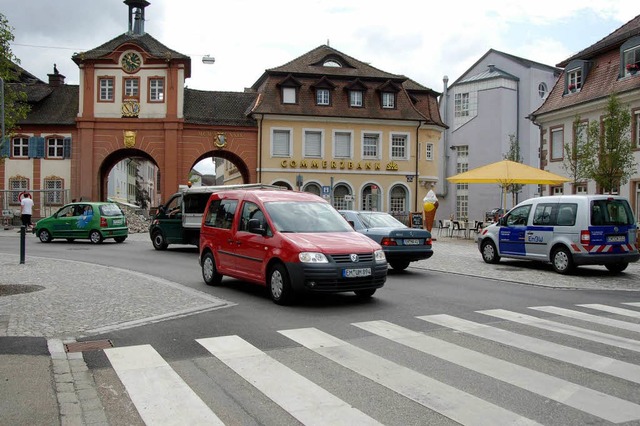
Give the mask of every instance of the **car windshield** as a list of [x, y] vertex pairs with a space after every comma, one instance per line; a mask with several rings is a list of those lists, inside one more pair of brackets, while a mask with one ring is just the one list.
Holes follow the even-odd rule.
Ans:
[[100, 210], [102, 216], [121, 216], [124, 214], [123, 213], [119, 207], [115, 204], [107, 204], [99, 206]]
[[271, 202], [265, 203], [265, 208], [269, 215], [275, 227], [279, 232], [308, 233], [339, 232], [354, 231], [348, 223], [332, 206], [327, 203], [319, 202], [306, 202], [286, 201], [284, 202]]
[[402, 228], [406, 227], [405, 225], [389, 214], [385, 213], [367, 212], [359, 213], [358, 216], [361, 221], [366, 228], [385, 227]]

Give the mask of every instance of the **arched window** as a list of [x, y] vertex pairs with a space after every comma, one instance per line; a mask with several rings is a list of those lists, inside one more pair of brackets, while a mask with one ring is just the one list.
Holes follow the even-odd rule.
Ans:
[[391, 189], [390, 194], [390, 203], [389, 207], [391, 212], [407, 212], [407, 191], [405, 187], [401, 185], [396, 185]]
[[274, 182], [273, 185], [285, 187], [290, 190], [292, 190], [292, 187], [287, 183], [283, 181], [276, 181], [278, 182]]
[[321, 190], [320, 186], [316, 183], [309, 183], [304, 186], [303, 191], [306, 192], [312, 193], [319, 196], [321, 195]]
[[343, 184], [339, 184], [334, 187], [333, 194], [334, 194], [333, 199], [333, 205], [336, 209], [341, 210], [349, 209], [351, 207], [351, 203], [348, 199], [351, 195], [351, 190], [347, 185]]
[[368, 184], [362, 189], [361, 206], [361, 210], [372, 211], [380, 211], [380, 195], [378, 186], [374, 184]]

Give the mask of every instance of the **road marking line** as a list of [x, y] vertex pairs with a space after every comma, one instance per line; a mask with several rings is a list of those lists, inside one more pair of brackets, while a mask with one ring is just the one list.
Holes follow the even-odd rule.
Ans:
[[538, 423], [433, 379], [359, 348], [314, 328], [280, 330], [280, 333], [313, 351], [351, 370], [459, 423], [467, 425], [487, 425], [507, 424], [530, 425]]
[[537, 307], [528, 307], [532, 309], [567, 317], [595, 323], [621, 329], [623, 329], [640, 333], [640, 324], [633, 323], [595, 315], [573, 310], [558, 307], [548, 306], [541, 306]]
[[591, 341], [602, 343], [608, 345], [630, 350], [640, 352], [640, 341], [623, 337], [616, 336], [601, 332], [552, 321], [528, 315], [500, 309], [491, 310], [477, 311], [478, 312], [487, 315], [546, 330], [576, 337]]
[[572, 383], [562, 379], [515, 364], [410, 330], [385, 321], [371, 321], [367, 322], [354, 323], [355, 326], [400, 344], [510, 384], [564, 404], [614, 423], [626, 422], [640, 419], [640, 406], [616, 397]]
[[210, 338], [196, 339], [196, 341], [247, 381], [305, 425], [379, 425], [381, 424], [309, 380], [275, 360], [238, 336], [223, 336]]
[[[576, 306], [578, 306], [607, 312], [619, 315], [637, 318], [640, 318], [640, 312], [633, 310], [615, 307], [606, 305], [598, 304], [580, 304]], [[628, 303], [630, 305], [634, 304]]]
[[640, 366], [622, 361], [550, 342], [540, 339], [518, 334], [505, 330], [458, 318], [448, 315], [442, 314], [417, 317], [422, 320], [460, 331], [465, 333], [541, 355], [547, 357], [630, 381], [636, 383], [640, 383]]
[[186, 420], [190, 425], [223, 425], [223, 423], [155, 350], [149, 345], [140, 345], [117, 348], [109, 348], [104, 351], [145, 423], [150, 426], [155, 425], [184, 425]]

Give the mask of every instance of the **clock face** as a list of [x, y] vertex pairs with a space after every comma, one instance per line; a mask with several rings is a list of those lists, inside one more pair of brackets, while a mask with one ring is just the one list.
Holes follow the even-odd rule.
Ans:
[[121, 60], [121, 64], [123, 69], [128, 72], [134, 72], [139, 69], [142, 63], [142, 59], [141, 59], [140, 55], [134, 52], [129, 52], [124, 54]]

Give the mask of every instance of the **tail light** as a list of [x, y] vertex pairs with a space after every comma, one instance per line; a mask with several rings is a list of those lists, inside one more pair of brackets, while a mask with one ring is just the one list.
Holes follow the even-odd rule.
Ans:
[[100, 220], [100, 227], [108, 227], [107, 219], [105, 217], [101, 217]]
[[383, 246], [397, 246], [397, 241], [396, 243], [395, 239], [389, 237], [385, 237], [381, 240], [380, 245]]
[[586, 230], [582, 230], [580, 234], [580, 242], [585, 245], [588, 245], [590, 242], [590, 231]]
[[426, 238], [424, 242], [424, 245], [432, 245], [432, 238]]

